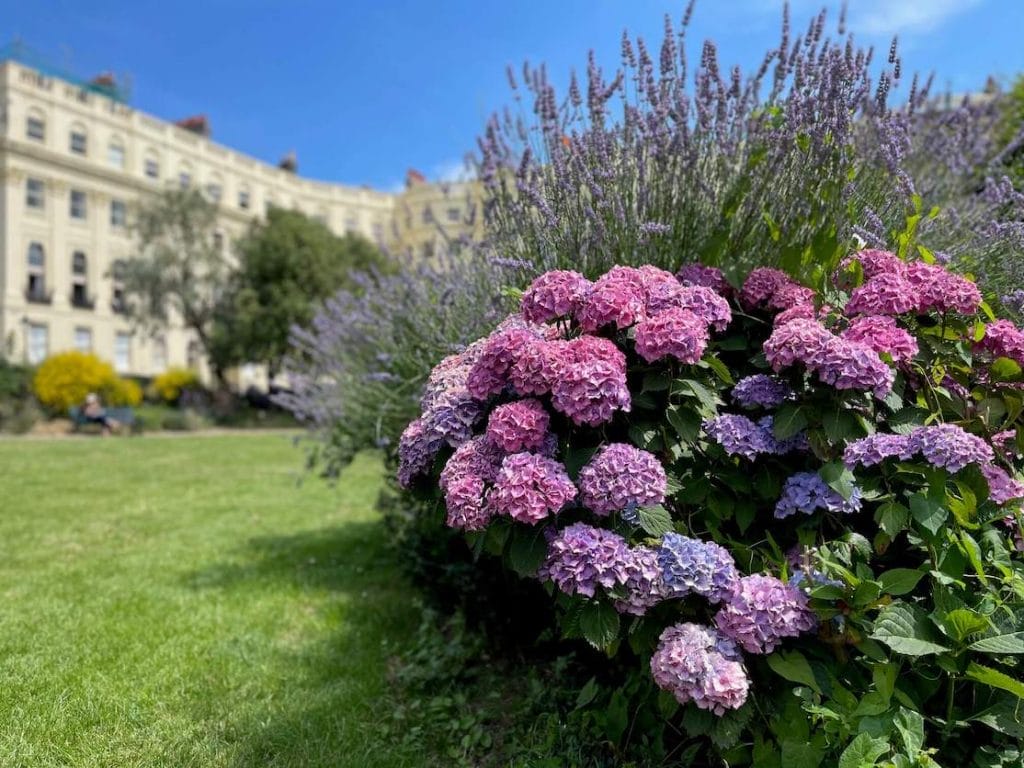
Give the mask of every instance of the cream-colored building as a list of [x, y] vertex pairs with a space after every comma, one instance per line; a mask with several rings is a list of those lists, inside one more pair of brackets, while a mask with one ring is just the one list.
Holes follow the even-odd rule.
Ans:
[[[128, 375], [152, 376], [171, 366], [203, 367], [198, 345], [181, 327], [171, 327], [152, 337], [133, 329], [119, 308], [121, 293], [116, 279], [117, 263], [136, 253], [127, 219], [134, 203], [167, 185], [196, 186], [220, 206], [219, 244], [225, 249], [271, 206], [297, 209], [326, 223], [335, 233], [358, 232], [393, 252], [419, 255], [429, 252], [436, 237], [470, 232], [469, 196], [450, 187], [408, 182], [405, 192], [396, 194], [302, 178], [293, 171], [255, 159], [209, 140], [204, 121], [176, 125], [128, 107], [110, 78], [78, 83], [8, 59], [0, 64], [0, 341], [6, 358], [36, 364], [54, 352], [75, 348], [94, 352]], [[443, 216], [443, 226], [432, 226]]]

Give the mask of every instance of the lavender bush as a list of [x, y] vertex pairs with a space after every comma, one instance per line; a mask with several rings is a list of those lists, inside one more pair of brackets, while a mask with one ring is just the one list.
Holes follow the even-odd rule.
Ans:
[[[644, 727], [654, 751], [670, 749], [666, 733], [682, 733], [692, 765], [884, 766], [888, 768], [1019, 765], [1024, 695], [1017, 658], [1024, 653], [1023, 483], [1020, 478], [1024, 330], [1005, 320], [990, 320], [977, 284], [931, 261], [903, 261], [894, 253], [865, 249], [842, 261], [819, 294], [772, 268], [753, 269], [738, 292], [685, 284], [664, 269], [616, 266], [592, 282], [577, 273], [556, 270], [539, 276], [523, 294], [520, 309], [488, 335], [440, 363], [422, 396], [422, 411], [401, 436], [399, 478], [405, 488], [444, 507], [447, 527], [464, 532], [475, 550], [500, 555], [507, 568], [545, 583], [559, 609], [562, 634], [631, 661], [638, 708], [660, 688], [659, 714]], [[452, 401], [476, 406], [462, 421], [447, 417]]]

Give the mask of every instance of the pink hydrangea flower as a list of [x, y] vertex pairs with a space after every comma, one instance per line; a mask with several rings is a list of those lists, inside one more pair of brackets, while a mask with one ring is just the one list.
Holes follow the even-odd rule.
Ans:
[[982, 300], [981, 293], [975, 284], [941, 266], [922, 262], [913, 262], [906, 266], [905, 280], [914, 288], [918, 312], [936, 311], [941, 312], [953, 311], [965, 314], [972, 314], [976, 312]]
[[577, 315], [578, 322], [585, 331], [594, 332], [608, 325], [621, 329], [631, 326], [643, 318], [645, 314], [646, 292], [643, 276], [637, 269], [626, 267], [614, 267], [592, 285]]
[[536, 278], [522, 296], [520, 307], [523, 317], [534, 323], [542, 323], [562, 317], [573, 315], [581, 308], [592, 283], [578, 272], [567, 270], [554, 270], [545, 273]]
[[871, 315], [896, 315], [906, 313], [917, 309], [917, 298], [914, 287], [899, 274], [889, 273], [880, 273], [853, 291], [844, 308], [844, 312], [849, 316], [860, 314]]
[[691, 311], [707, 325], [712, 327], [719, 332], [725, 331], [732, 319], [732, 314], [728, 302], [710, 288], [699, 286], [682, 288], [675, 304], [678, 308]]
[[601, 448], [580, 472], [578, 479], [582, 504], [597, 514], [603, 516], [632, 507], [640, 507], [663, 503], [665, 498], [666, 484], [666, 473], [660, 461], [653, 454], [625, 443], [612, 443]]
[[445, 491], [448, 485], [459, 478], [472, 475], [478, 477], [488, 483], [493, 483], [496, 478], [505, 454], [497, 444], [485, 434], [474, 438], [460, 446], [447, 461], [439, 476], [439, 487]]
[[519, 522], [534, 524], [558, 512], [576, 496], [576, 489], [560, 463], [542, 455], [527, 453], [516, 453], [504, 458], [488, 500], [496, 513], [506, 515]]
[[919, 349], [916, 339], [904, 329], [898, 326], [894, 319], [886, 316], [862, 316], [854, 319], [847, 328], [840, 333], [841, 338], [862, 343], [879, 353], [888, 353], [896, 363], [907, 363], [918, 353]]
[[1009, 320], [997, 320], [986, 325], [984, 337], [975, 345], [977, 349], [986, 351], [997, 357], [1005, 357], [1013, 360], [1024, 366], [1024, 331], [1022, 331]]
[[712, 628], [692, 623], [681, 623], [664, 629], [650, 663], [652, 676], [659, 687], [673, 694], [682, 705], [692, 701], [698, 707], [720, 715], [731, 709], [738, 709], [746, 701], [750, 683], [741, 661], [741, 655], [734, 642]]
[[515, 392], [521, 396], [540, 395], [547, 394], [556, 375], [555, 364], [559, 342], [536, 338], [521, 337], [522, 344], [514, 353], [514, 359], [507, 372], [507, 381]]
[[751, 271], [743, 285], [739, 295], [739, 300], [742, 306], [748, 309], [758, 308], [766, 305], [777, 291], [783, 287], [794, 283], [787, 274], [777, 269], [762, 266]]
[[452, 528], [469, 531], [480, 531], [489, 524], [493, 516], [493, 512], [485, 502], [485, 481], [478, 476], [469, 474], [458, 477], [449, 483], [445, 492], [445, 501], [447, 513], [446, 524]]
[[664, 311], [638, 324], [636, 328], [635, 341], [637, 354], [649, 363], [665, 357], [673, 357], [686, 364], [695, 364], [701, 359], [708, 342], [707, 326], [699, 317], [689, 310], [676, 308]]
[[1013, 478], [1003, 469], [992, 463], [981, 463], [980, 469], [989, 486], [989, 497], [994, 504], [1004, 505], [1013, 500], [1024, 498], [1024, 484]]
[[466, 385], [472, 396], [482, 401], [501, 392], [506, 385], [509, 371], [516, 359], [517, 352], [526, 345], [538, 339], [538, 334], [530, 329], [519, 327], [511, 327], [494, 331], [486, 340], [477, 359], [468, 373]]
[[726, 298], [730, 297], [733, 291], [722, 270], [700, 264], [686, 264], [679, 269], [676, 275], [679, 282], [686, 286], [701, 286], [709, 288]]
[[795, 637], [802, 633], [811, 631], [817, 627], [816, 617], [809, 607], [808, 597], [799, 589], [770, 576], [756, 574], [741, 578], [732, 592], [726, 599], [715, 618], [716, 624], [720, 632], [737, 643], [748, 652], [760, 654], [770, 654], [786, 637]]
[[795, 283], [789, 283], [783, 285], [771, 295], [767, 302], [767, 307], [772, 310], [785, 311], [797, 306], [808, 306], [813, 307], [815, 292], [811, 289]]
[[865, 280], [869, 280], [881, 274], [890, 274], [902, 277], [906, 270], [906, 264], [895, 254], [888, 251], [872, 249], [865, 249], [845, 258], [839, 267], [844, 268], [854, 261], [860, 262]]
[[818, 361], [822, 359], [831, 341], [834, 337], [821, 323], [813, 319], [796, 319], [775, 328], [762, 347], [767, 361], [776, 372], [800, 362]]
[[625, 355], [610, 340], [591, 336], [583, 336], [560, 345], [555, 364], [557, 374], [551, 389], [552, 407], [567, 416], [577, 425], [597, 426], [611, 420], [616, 410], [629, 411], [631, 407], [631, 399], [627, 384]]
[[636, 547], [631, 549], [625, 563], [626, 579], [624, 584], [625, 596], [612, 603], [618, 612], [642, 617], [650, 608], [670, 597], [670, 592], [663, 579], [656, 550], [646, 547]]
[[487, 436], [506, 453], [515, 453], [539, 449], [543, 445], [548, 432], [550, 417], [541, 402], [535, 399], [527, 399], [501, 405], [495, 408], [490, 415], [486, 431]]
[[777, 328], [794, 320], [816, 320], [817, 314], [813, 304], [797, 304], [777, 314], [773, 320], [773, 327]]

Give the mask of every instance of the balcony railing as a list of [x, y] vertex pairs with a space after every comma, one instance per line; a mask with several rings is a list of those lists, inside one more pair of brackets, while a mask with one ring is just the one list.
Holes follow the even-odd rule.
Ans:
[[70, 297], [71, 306], [77, 309], [90, 310], [94, 310], [95, 306], [95, 297], [91, 297], [86, 295], [72, 293]]
[[53, 292], [43, 289], [26, 287], [24, 295], [27, 302], [31, 303], [48, 305], [52, 304]]
[[127, 314], [127, 305], [123, 298], [114, 298], [111, 302], [111, 310], [116, 314]]

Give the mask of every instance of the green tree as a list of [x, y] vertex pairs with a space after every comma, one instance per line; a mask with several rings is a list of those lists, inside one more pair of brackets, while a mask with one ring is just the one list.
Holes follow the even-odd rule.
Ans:
[[1024, 75], [1019, 75], [1005, 96], [1003, 102], [1002, 116], [998, 134], [999, 146], [1005, 149], [1005, 160], [1010, 167], [1011, 175], [1017, 183], [1024, 181]]
[[351, 234], [338, 237], [324, 224], [296, 211], [272, 207], [266, 218], [253, 224], [249, 231], [235, 246], [239, 262], [232, 286], [230, 299], [223, 304], [216, 331], [218, 355], [234, 364], [245, 362], [262, 362], [268, 365], [271, 375], [277, 372], [288, 348], [289, 331], [294, 324], [305, 325], [310, 322], [319, 303], [343, 288], [355, 288], [352, 273], [388, 269], [388, 262], [378, 248], [362, 236]]
[[155, 331], [178, 321], [194, 333], [205, 353], [219, 386], [226, 389], [225, 362], [218, 354], [213, 341], [213, 327], [225, 286], [229, 284], [232, 268], [217, 232], [217, 207], [196, 190], [170, 188], [143, 201], [135, 210], [133, 229], [137, 239], [137, 253], [120, 265], [116, 275], [123, 286], [125, 311], [138, 326]]

